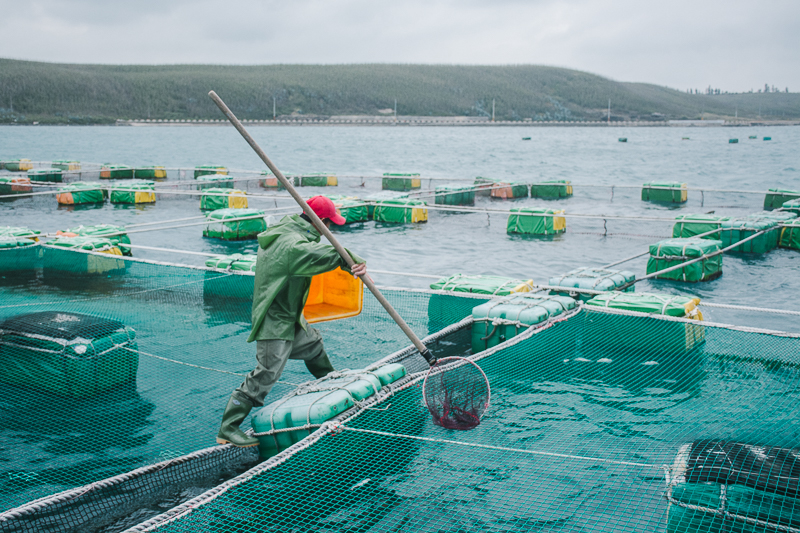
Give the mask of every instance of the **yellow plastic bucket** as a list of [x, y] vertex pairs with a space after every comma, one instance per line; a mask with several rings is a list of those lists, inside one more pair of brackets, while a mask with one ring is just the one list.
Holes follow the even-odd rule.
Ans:
[[360, 314], [363, 307], [363, 284], [361, 280], [338, 268], [330, 272], [313, 277], [304, 311], [304, 316], [309, 323], [315, 323], [352, 317]]

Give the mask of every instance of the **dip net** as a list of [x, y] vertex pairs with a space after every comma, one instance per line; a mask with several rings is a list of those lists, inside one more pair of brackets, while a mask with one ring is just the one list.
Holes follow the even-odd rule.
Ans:
[[467, 430], [477, 427], [490, 402], [490, 385], [486, 376], [479, 366], [462, 357], [448, 357], [439, 360], [428, 372], [423, 383], [423, 396], [425, 404], [432, 416], [435, 424], [446, 429]]
[[[120, 354], [136, 351], [135, 380], [113, 372], [120, 385], [94, 393], [89, 382], [68, 397], [61, 381], [42, 391], [38, 383], [0, 383], [0, 503], [0, 531], [331, 532], [380, 532], [549, 531], [570, 532], [799, 531], [797, 398], [800, 394], [800, 338], [796, 335], [583, 307], [548, 320], [484, 352], [470, 354], [471, 309], [485, 300], [426, 291], [385, 290], [386, 296], [438, 358], [465, 357], [485, 374], [491, 384], [491, 405], [470, 431], [457, 431], [435, 424], [426, 405], [423, 384], [429, 368], [368, 293], [361, 316], [319, 325], [337, 368], [362, 368], [393, 362], [405, 364], [408, 375], [318, 429], [288, 449], [258, 464], [252, 452], [211, 446], [226, 398], [252, 366], [254, 349], [243, 341], [249, 331], [249, 301], [235, 297], [252, 279], [234, 273], [155, 264], [115, 256], [108, 265], [91, 265], [102, 276], [55, 275], [88, 254], [45, 248], [47, 262], [32, 275], [0, 277], [0, 323], [27, 314], [57, 312], [113, 321], [97, 333], [88, 328], [67, 342], [34, 346], [34, 352], [76, 365], [98, 360], [63, 355], [67, 347], [88, 346], [84, 353], [118, 349], [126, 370], [135, 361]], [[290, 364], [272, 395], [277, 399], [308, 379], [304, 366]], [[2, 346], [3, 362], [19, 361], [23, 348]], [[120, 334], [109, 347], [104, 339]]]

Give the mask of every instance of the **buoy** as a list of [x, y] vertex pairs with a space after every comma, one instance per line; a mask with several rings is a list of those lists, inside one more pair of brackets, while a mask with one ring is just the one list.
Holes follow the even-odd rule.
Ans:
[[767, 136], [763, 137], [763, 140], [766, 141], [770, 141], [771, 139], [771, 137]]
[[757, 139], [757, 136], [755, 135], [751, 135], [747, 138], [752, 139]]
[[523, 137], [522, 140], [525, 141], [530, 141], [531, 139], [531, 137]]
[[626, 143], [627, 142], [627, 138], [626, 137], [622, 137], [618, 139], [618, 142]]
[[734, 139], [729, 139], [729, 144], [734, 144], [738, 143], [738, 139], [736, 138], [732, 138]]

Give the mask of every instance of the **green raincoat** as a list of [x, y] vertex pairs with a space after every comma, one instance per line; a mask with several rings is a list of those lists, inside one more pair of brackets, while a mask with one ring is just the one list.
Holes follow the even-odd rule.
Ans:
[[[308, 327], [303, 315], [303, 311], [313, 276], [334, 270], [338, 267], [350, 272], [345, 262], [331, 245], [320, 243], [320, 232], [298, 215], [291, 215], [283, 218], [280, 223], [258, 235], [259, 248], [255, 276], [252, 312], [252, 329], [248, 341], [261, 340], [294, 340], [296, 323], [304, 329]], [[365, 263], [363, 259], [347, 250], [356, 264]]]

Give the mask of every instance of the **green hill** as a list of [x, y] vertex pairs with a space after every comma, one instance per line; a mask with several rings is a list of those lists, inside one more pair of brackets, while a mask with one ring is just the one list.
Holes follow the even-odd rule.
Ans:
[[649, 84], [618, 82], [588, 73], [560, 68], [528, 65], [510, 66], [396, 65], [391, 64], [227, 66], [211, 65], [127, 66], [58, 64], [0, 59], [0, 122], [102, 123], [119, 119], [219, 119], [220, 113], [206, 95], [213, 88], [242, 119], [272, 119], [274, 97], [278, 114], [331, 115], [357, 114], [372, 115], [397, 103], [398, 114], [433, 116], [485, 116], [491, 113], [492, 99], [496, 100], [496, 119], [573, 120], [604, 120], [609, 98], [612, 106], [612, 120], [650, 120], [731, 117], [800, 120], [800, 93], [763, 93], [695, 95]]

